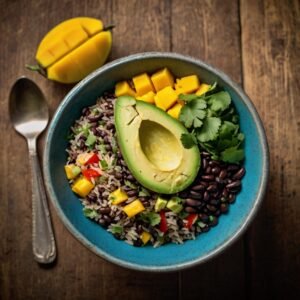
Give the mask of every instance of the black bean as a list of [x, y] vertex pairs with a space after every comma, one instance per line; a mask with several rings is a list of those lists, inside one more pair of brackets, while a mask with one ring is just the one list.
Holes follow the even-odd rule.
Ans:
[[189, 193], [189, 192], [185, 190], [186, 191], [182, 191], [179, 193], [179, 197], [184, 198], [188, 197]]
[[205, 186], [201, 184], [197, 185], [196, 185], [192, 187], [191, 186], [191, 190], [196, 191], [201, 191], [205, 190]]
[[230, 190], [240, 187], [241, 183], [241, 181], [237, 180], [235, 181], [234, 181], [226, 185], [226, 188]]
[[102, 226], [106, 225], [106, 221], [102, 218], [101, 219], [100, 218], [98, 222], [102, 225], [104, 225]]
[[205, 174], [210, 174], [212, 170], [212, 169], [209, 165], [205, 170]]
[[108, 144], [106, 145], [105, 146], [105, 150], [108, 151], [112, 151], [112, 146]]
[[206, 191], [205, 192], [203, 198], [203, 199], [205, 202], [209, 201], [210, 197], [209, 193]]
[[196, 213], [197, 211], [195, 208], [188, 206], [186, 208], [185, 206], [185, 211], [189, 213]]
[[208, 232], [210, 229], [210, 227], [208, 226], [203, 228], [202, 227], [202, 232]]
[[200, 181], [200, 184], [204, 186], [204, 187], [208, 187], [209, 183], [204, 181]]
[[231, 203], [235, 202], [236, 196], [235, 194], [231, 193], [230, 193], [228, 197], [228, 202]]
[[99, 210], [101, 214], [109, 214], [111, 212], [111, 208], [109, 207], [101, 207]]
[[108, 215], [104, 214], [103, 217], [103, 218], [105, 221], [106, 222], [110, 224], [112, 221], [110, 217]]
[[101, 193], [103, 193], [105, 190], [105, 188], [100, 186], [98, 188], [98, 192]]
[[146, 200], [144, 201], [142, 201], [142, 203], [144, 206], [145, 207], [149, 207], [150, 206], [150, 202]]
[[110, 123], [109, 122], [106, 126], [107, 129], [110, 130], [114, 128], [114, 124]]
[[209, 192], [213, 192], [217, 191], [217, 185], [214, 183], [215, 184], [211, 184], [207, 187], [207, 191]]
[[219, 178], [221, 179], [225, 179], [227, 175], [227, 171], [225, 169], [221, 170], [221, 172], [219, 174]]
[[213, 173], [211, 174], [218, 175], [220, 172], [220, 168], [218, 167], [214, 167], [215, 168], [212, 168], [211, 172]]
[[194, 199], [188, 198], [187, 198], [185, 202], [187, 206], [197, 207], [201, 205], [201, 202]]
[[194, 199], [202, 199], [203, 197], [201, 193], [191, 190], [189, 196]]
[[115, 178], [120, 180], [121, 179], [123, 178], [123, 175], [119, 172], [115, 172]]
[[220, 209], [222, 213], [226, 213], [228, 210], [228, 204], [227, 203], [223, 203], [220, 205]]
[[104, 130], [105, 134], [103, 141], [104, 139], [104, 143], [108, 143], [106, 144], [110, 143], [110, 141], [109, 137], [108, 137], [106, 132]]
[[231, 172], [232, 171], [237, 171], [239, 168], [239, 166], [235, 164], [229, 164], [227, 167], [227, 171]]
[[137, 190], [131, 190], [127, 192], [127, 195], [130, 197], [137, 196], [138, 192]]
[[213, 167], [220, 166], [220, 162], [215, 160], [211, 160], [209, 163], [209, 165]]
[[138, 225], [136, 230], [138, 234], [141, 234], [143, 231], [143, 229], [142, 225]]
[[218, 209], [214, 206], [213, 205], [207, 204], [206, 207], [209, 211], [214, 212]]
[[104, 114], [108, 117], [113, 116], [114, 112], [112, 111], [106, 111]]
[[215, 213], [214, 211], [214, 215], [217, 217], [219, 217], [221, 214], [221, 212], [219, 208]]
[[89, 121], [94, 122], [96, 122], [100, 120], [103, 116], [103, 115], [104, 114], [100, 113], [97, 115], [93, 115], [95, 116], [90, 115], [87, 117]]
[[223, 185], [227, 182], [219, 177], [216, 177], [215, 180], [219, 185]]
[[209, 221], [209, 219], [208, 215], [204, 214], [200, 213], [202, 214], [199, 214], [199, 219], [200, 217], [201, 221], [205, 222], [205, 223]]
[[207, 159], [203, 158], [202, 161], [202, 165], [203, 169], [206, 169], [208, 164]]
[[136, 179], [130, 174], [126, 176], [126, 179], [129, 181], [133, 181]]
[[210, 216], [210, 226], [212, 226], [212, 227], [217, 225], [218, 223], [218, 218], [215, 216]]
[[226, 198], [227, 198], [229, 193], [228, 189], [224, 188], [222, 192], [222, 196]]
[[220, 201], [216, 199], [212, 199], [212, 201], [211, 199], [209, 203], [211, 204], [209, 205], [218, 206], [220, 202]]
[[139, 239], [138, 239], [134, 241], [133, 244], [133, 245], [137, 247], [141, 247], [143, 244], [143, 242]]
[[239, 179], [243, 178], [243, 177], [245, 174], [245, 168], [243, 167], [233, 175], [232, 179], [236, 180], [236, 179], [240, 180]]
[[90, 113], [90, 109], [87, 107], [86, 107], [82, 109], [82, 113], [85, 117], [86, 116]]
[[213, 181], [215, 179], [214, 175], [203, 175], [201, 176], [202, 180], [207, 181]]
[[201, 153], [204, 157], [206, 157], [210, 158], [210, 154], [208, 152], [204, 151]]

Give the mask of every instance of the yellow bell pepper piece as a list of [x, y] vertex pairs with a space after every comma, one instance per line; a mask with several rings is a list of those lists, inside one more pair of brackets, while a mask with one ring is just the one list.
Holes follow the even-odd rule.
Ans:
[[166, 112], [173, 117], [173, 118], [178, 119], [181, 109], [183, 106], [182, 104], [178, 103], [176, 104]]
[[102, 21], [97, 19], [84, 17], [80, 17], [78, 18], [73, 18], [65, 21], [59, 24], [55, 27], [44, 37], [39, 46], [36, 55], [36, 59], [40, 65], [45, 68], [59, 59], [70, 52], [90, 37], [103, 30], [103, 25]]
[[68, 179], [73, 179], [78, 176], [81, 172], [81, 169], [77, 166], [75, 164], [71, 164], [69, 165], [65, 165], [64, 167], [66, 175]]
[[185, 92], [183, 93], [191, 93], [197, 90], [198, 89], [200, 84], [199, 81], [198, 77], [195, 75], [189, 75], [191, 76], [182, 77], [181, 79], [177, 79], [176, 81], [175, 88], [179, 90], [181, 89]]
[[196, 92], [196, 95], [200, 96], [201, 95], [205, 94], [211, 87], [212, 86], [204, 83], [202, 83], [199, 88]]
[[158, 92], [157, 93], [155, 97], [154, 96], [156, 106], [164, 110], [166, 110], [172, 106], [176, 101], [178, 97], [175, 91], [172, 87], [168, 86]]
[[109, 198], [112, 202], [113, 205], [117, 205], [127, 200], [128, 199], [128, 195], [120, 188], [118, 188], [118, 189], [111, 193], [110, 192]]
[[146, 73], [142, 73], [144, 74], [141, 74], [132, 78], [134, 85], [136, 91], [138, 96], [144, 95], [149, 92], [154, 90], [152, 83], [148, 74]]
[[124, 207], [123, 210], [127, 215], [130, 218], [141, 212], [145, 210], [145, 208], [140, 200], [137, 199], [132, 202]]
[[133, 96], [134, 97], [136, 96], [135, 92], [130, 86], [127, 81], [121, 81], [123, 82], [118, 82], [115, 87], [115, 94], [117, 97], [125, 95]]
[[79, 195], [79, 196], [83, 197], [87, 196], [94, 187], [94, 184], [90, 181], [84, 177], [82, 177], [77, 180], [72, 187], [72, 191]]
[[152, 236], [151, 235], [151, 234], [145, 231], [143, 231], [143, 232], [140, 236], [141, 239], [144, 245], [148, 243]]
[[154, 86], [156, 91], [159, 91], [164, 88], [168, 86], [174, 87], [174, 80], [173, 76], [167, 68], [165, 68], [155, 73], [151, 76], [151, 80]]
[[154, 104], [153, 103], [155, 102], [154, 97], [155, 97], [155, 93], [152, 91], [151, 91], [146, 94], [142, 96], [137, 96], [136, 99], [139, 100], [144, 101], [150, 103]]

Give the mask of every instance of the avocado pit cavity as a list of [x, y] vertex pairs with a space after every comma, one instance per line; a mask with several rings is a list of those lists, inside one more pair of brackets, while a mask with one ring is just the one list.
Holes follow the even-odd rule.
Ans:
[[155, 122], [148, 120], [142, 120], [139, 130], [139, 139], [142, 150], [149, 161], [158, 169], [164, 171], [171, 171], [177, 169], [181, 162], [183, 154], [181, 145], [173, 133], [161, 125]]

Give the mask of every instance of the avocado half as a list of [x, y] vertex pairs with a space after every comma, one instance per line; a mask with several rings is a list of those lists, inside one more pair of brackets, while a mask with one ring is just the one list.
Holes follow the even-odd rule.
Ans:
[[145, 187], [153, 191], [164, 194], [172, 194], [183, 190], [189, 186], [194, 180], [200, 168], [200, 153], [198, 147], [194, 146], [189, 149], [184, 148], [180, 139], [181, 135], [188, 132], [186, 128], [177, 120], [170, 116], [164, 111], [151, 104], [137, 100], [129, 96], [122, 96], [117, 99], [115, 105], [114, 114], [118, 143], [125, 161], [129, 169], [138, 182]]

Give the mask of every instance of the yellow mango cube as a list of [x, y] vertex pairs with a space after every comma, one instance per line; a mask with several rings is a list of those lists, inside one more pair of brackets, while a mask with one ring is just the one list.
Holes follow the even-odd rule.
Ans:
[[118, 82], [115, 87], [115, 94], [117, 97], [125, 95], [127, 95], [135, 97], [135, 92], [130, 86], [127, 81], [121, 81], [123, 82]]
[[199, 87], [200, 84], [199, 81], [198, 77], [195, 75], [189, 75], [191, 76], [182, 77], [181, 79], [177, 79], [176, 82], [176, 86], [175, 84], [176, 89], [181, 90], [179, 89], [183, 90], [183, 92], [187, 94], [196, 91]]
[[156, 106], [166, 111], [168, 109], [175, 103], [178, 97], [175, 91], [172, 87], [168, 86], [158, 92], [157, 93], [155, 97], [154, 96]]
[[145, 231], [143, 231], [143, 232], [140, 236], [141, 239], [144, 245], [148, 243], [151, 238], [151, 234]]
[[118, 189], [111, 193], [110, 192], [109, 198], [112, 202], [113, 205], [117, 205], [127, 200], [128, 199], [128, 195], [120, 188], [118, 188]]
[[79, 196], [83, 197], [87, 196], [94, 187], [94, 184], [90, 181], [84, 177], [82, 177], [77, 180], [72, 187], [72, 191], [79, 195]]
[[145, 210], [145, 208], [140, 200], [137, 199], [132, 202], [124, 207], [123, 210], [127, 215], [130, 218], [141, 212]]
[[78, 176], [81, 172], [81, 171], [80, 167], [79, 167], [74, 164], [69, 164], [71, 165], [65, 165], [64, 167], [66, 175], [68, 179], [73, 179]]
[[179, 117], [180, 112], [182, 107], [183, 107], [183, 105], [179, 103], [176, 104], [166, 112], [173, 117], [173, 118], [178, 119]]
[[151, 91], [146, 94], [142, 96], [137, 96], [136, 99], [139, 100], [144, 101], [150, 103], [154, 103], [155, 101], [154, 102], [155, 93], [152, 91]]
[[132, 81], [133, 79], [134, 86], [138, 96], [144, 95], [151, 91], [155, 91], [154, 90], [152, 83], [148, 74], [146, 73], [144, 73], [133, 77]]
[[173, 87], [174, 85], [174, 80], [173, 76], [170, 71], [166, 68], [163, 69], [155, 73], [151, 76], [151, 80], [157, 92], [168, 86]]
[[206, 93], [211, 87], [212, 86], [204, 83], [202, 83], [199, 88], [196, 92], [196, 95], [200, 96]]

